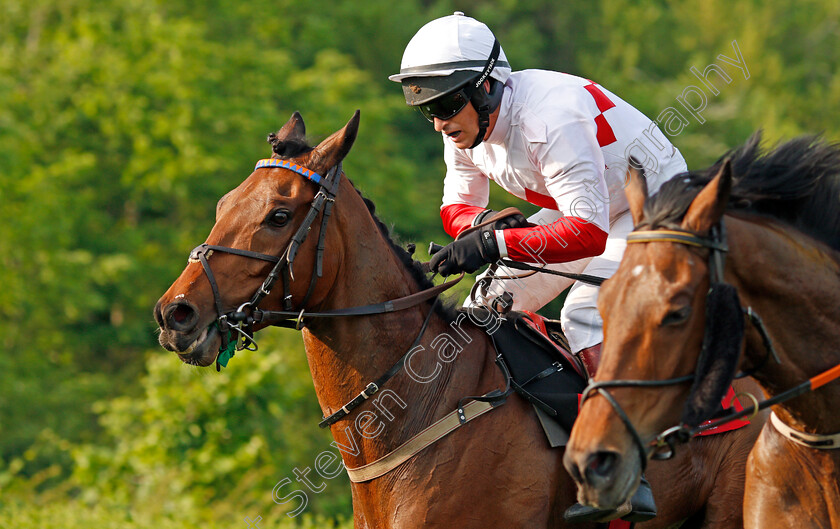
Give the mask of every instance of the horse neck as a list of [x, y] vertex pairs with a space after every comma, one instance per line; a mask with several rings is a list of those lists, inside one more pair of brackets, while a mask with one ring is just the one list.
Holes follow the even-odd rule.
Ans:
[[[727, 222], [730, 250], [727, 259], [728, 278], [733, 275], [743, 305], [751, 307], [761, 317], [781, 360], [779, 365], [769, 358], [754, 376], [769, 395], [776, 395], [840, 363], [840, 355], [835, 346], [840, 340], [840, 263], [837, 253], [793, 229], [767, 219], [729, 216]], [[818, 390], [789, 401], [776, 408], [782, 418], [793, 427], [813, 432], [818, 424], [821, 432], [840, 431], [840, 420], [830, 403], [840, 401], [840, 380]], [[751, 364], [756, 365], [765, 359], [766, 351], [757, 333], [749, 333], [745, 355]]]
[[[384, 455], [447, 412], [454, 409], [458, 398], [488, 391], [496, 384], [492, 354], [487, 351], [489, 340], [486, 334], [464, 322], [459, 326], [453, 326], [438, 313], [433, 313], [409, 367], [419, 378], [410, 377], [405, 368], [388, 382], [375, 397], [332, 426], [334, 438], [344, 446], [358, 446], [358, 455], [354, 449], [342, 450], [347, 466], [359, 466]], [[411, 348], [431, 307], [430, 301], [414, 307], [388, 314], [315, 320], [304, 329], [304, 342], [317, 396], [325, 417], [338, 410], [389, 369]], [[343, 189], [344, 195], [337, 200], [335, 223], [341, 233], [334, 239], [344, 241], [339, 269], [327, 299], [319, 309], [343, 308], [392, 300], [421, 290], [406, 267], [397, 257], [367, 212], [366, 208], [358, 198], [354, 189]], [[463, 347], [456, 361], [441, 362], [432, 343], [445, 334]], [[356, 420], [371, 420], [367, 428]], [[375, 436], [362, 434], [382, 430]]]

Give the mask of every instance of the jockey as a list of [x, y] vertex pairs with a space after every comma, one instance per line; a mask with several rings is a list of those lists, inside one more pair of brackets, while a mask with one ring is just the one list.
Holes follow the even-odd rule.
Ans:
[[[491, 30], [482, 23], [459, 12], [430, 22], [417, 32], [404, 50], [400, 72], [388, 78], [401, 83], [407, 104], [418, 109], [443, 137], [446, 171], [441, 212], [444, 228], [453, 237], [495, 213], [487, 208], [491, 180], [510, 193], [543, 209], [526, 219], [514, 215], [468, 233], [432, 256], [430, 267], [445, 276], [460, 271], [472, 272], [501, 258], [541, 265], [563, 272], [610, 277], [618, 267], [633, 224], [624, 190], [629, 157], [633, 156], [644, 166], [649, 192], [655, 192], [665, 180], [688, 169], [683, 158], [653, 121], [606, 89], [592, 81], [564, 73], [540, 70], [512, 71], [505, 54]], [[492, 281], [485, 299], [467, 299], [467, 304], [487, 303], [506, 292], [513, 296], [513, 310], [538, 310], [571, 286], [561, 313], [561, 322], [572, 351], [583, 361], [592, 376], [603, 337], [602, 322], [596, 306], [598, 287], [547, 274], [534, 274], [527, 277]], [[632, 500], [633, 512], [626, 519], [640, 521], [656, 515], [651, 494], [644, 481]], [[567, 520], [582, 521], [603, 518], [606, 513], [578, 504], [567, 510]]]

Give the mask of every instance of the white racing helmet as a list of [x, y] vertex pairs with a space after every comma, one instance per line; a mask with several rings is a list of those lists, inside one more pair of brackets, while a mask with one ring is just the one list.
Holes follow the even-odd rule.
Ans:
[[[389, 76], [390, 80], [403, 83], [407, 103], [412, 106], [424, 103], [454, 90], [482, 72], [490, 56], [496, 39], [491, 30], [484, 24], [459, 12], [452, 15], [433, 20], [422, 27], [409, 42], [402, 57], [400, 73]], [[499, 56], [489, 76], [503, 84], [510, 75], [511, 69], [504, 52], [501, 48]], [[405, 79], [429, 83], [436, 86], [420, 86], [420, 93], [406, 85]]]
[[[404, 52], [399, 73], [389, 76], [390, 81], [401, 82], [407, 105], [415, 107], [421, 107], [448, 94], [467, 88], [465, 93], [479, 113], [480, 132], [473, 147], [480, 144], [489, 121], [489, 114], [495, 110], [501, 100], [503, 85], [510, 75], [511, 69], [504, 52], [490, 29], [484, 24], [459, 12], [452, 15], [433, 20], [422, 27], [409, 42]], [[495, 80], [489, 94], [480, 87], [487, 78]]]

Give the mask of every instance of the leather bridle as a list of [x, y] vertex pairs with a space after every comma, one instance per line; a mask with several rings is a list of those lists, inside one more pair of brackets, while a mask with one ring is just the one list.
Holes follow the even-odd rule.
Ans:
[[[314, 289], [317, 279], [322, 276], [326, 228], [331, 213], [342, 172], [340, 163], [331, 168], [325, 178], [311, 170], [286, 160], [272, 158], [259, 161], [254, 168], [279, 167], [294, 171], [320, 186], [306, 216], [280, 257], [239, 249], [203, 243], [190, 252], [189, 261], [200, 262], [210, 283], [218, 316], [216, 322], [222, 342], [216, 361], [217, 370], [226, 365], [235, 352], [243, 349], [256, 350], [257, 346], [253, 336], [253, 324], [258, 320], [253, 316], [261, 301], [270, 294], [277, 280], [281, 279], [283, 291], [283, 303], [285, 311], [292, 311], [292, 297], [289, 286], [294, 279], [293, 263], [300, 247], [306, 239], [318, 215], [322, 214], [319, 236], [317, 244], [315, 268], [301, 306], [305, 306]], [[240, 305], [235, 311], [225, 311], [217, 282], [207, 259], [214, 251], [272, 262], [274, 266], [250, 300]], [[231, 341], [231, 333], [236, 332], [236, 339]]]
[[[751, 407], [710, 423], [694, 428], [683, 424], [666, 430], [659, 434], [649, 443], [644, 442], [631, 420], [616, 400], [606, 389], [623, 387], [640, 388], [653, 388], [681, 384], [695, 380], [696, 373], [686, 375], [663, 380], [615, 380], [595, 382], [590, 383], [582, 394], [580, 405], [596, 393], [604, 397], [614, 410], [631, 435], [638, 450], [643, 472], [649, 459], [661, 460], [673, 457], [676, 442], [686, 442], [695, 434], [759, 411], [759, 406]], [[724, 283], [724, 256], [728, 249], [726, 242], [724, 221], [711, 229], [709, 238], [684, 230], [636, 230], [627, 235], [627, 243], [668, 242], [709, 249], [709, 274], [711, 283]], [[734, 378], [740, 378], [751, 375], [761, 367], [772, 356], [778, 364], [779, 359], [761, 319], [751, 308], [747, 307], [742, 310], [761, 336], [766, 350], [766, 355], [762, 361], [747, 372], [738, 373]], [[708, 324], [704, 332], [708, 332]]]
[[[409, 354], [420, 341], [426, 329], [437, 302], [437, 296], [459, 282], [464, 275], [430, 288], [396, 299], [373, 304], [318, 312], [307, 312], [293, 309], [290, 285], [294, 278], [293, 263], [299, 249], [307, 237], [318, 215], [322, 214], [316, 252], [316, 260], [307, 291], [299, 307], [305, 307], [314, 290], [317, 278], [322, 276], [327, 223], [331, 214], [342, 172], [340, 163], [328, 171], [326, 178], [311, 170], [286, 160], [272, 158], [259, 161], [255, 168], [279, 167], [294, 171], [320, 186], [312, 202], [309, 211], [280, 257], [251, 251], [204, 243], [192, 251], [189, 258], [190, 262], [200, 262], [211, 286], [218, 316], [215, 323], [219, 330], [222, 342], [216, 361], [217, 370], [226, 365], [235, 352], [244, 349], [257, 350], [252, 326], [257, 323], [300, 329], [304, 326], [304, 318], [326, 318], [380, 314], [400, 311], [430, 300], [435, 299], [412, 346], [387, 372], [369, 384], [354, 398], [320, 423], [321, 428], [336, 422], [373, 395], [391, 378], [401, 371]], [[226, 311], [222, 302], [219, 288], [207, 258], [215, 251], [271, 262], [275, 265], [250, 300], [240, 305], [236, 310]], [[278, 279], [282, 282], [284, 311], [265, 311], [258, 308], [261, 301], [268, 296]], [[232, 332], [236, 332], [236, 339], [231, 341]]]
[[[760, 402], [752, 394], [743, 394], [752, 400], [753, 405], [719, 418], [694, 427], [686, 424], [680, 424], [667, 429], [656, 435], [650, 443], [645, 443], [625, 412], [614, 398], [605, 388], [620, 387], [635, 387], [644, 388], [659, 387], [684, 383], [695, 379], [696, 373], [664, 380], [620, 380], [593, 382], [583, 391], [580, 404], [596, 392], [607, 400], [630, 433], [638, 450], [643, 472], [648, 459], [668, 459], [674, 456], [676, 444], [688, 442], [694, 435], [744, 417], [753, 418], [759, 411], [817, 389], [840, 378], [840, 365], [836, 365], [788, 389]], [[669, 242], [710, 249], [709, 266], [710, 280], [723, 284], [724, 254], [727, 250], [724, 222], [722, 218], [719, 225], [712, 228], [710, 237], [702, 237], [695, 233], [681, 230], [636, 230], [627, 236], [627, 243]], [[816, 434], [796, 431], [783, 423], [772, 413], [771, 421], [780, 433], [792, 441], [811, 448], [830, 449], [840, 447], [840, 433], [828, 434]], [[766, 353], [756, 365], [735, 375], [736, 379], [751, 376], [760, 369], [772, 358], [777, 364], [781, 362], [761, 318], [750, 307], [742, 308], [747, 319], [759, 333]]]

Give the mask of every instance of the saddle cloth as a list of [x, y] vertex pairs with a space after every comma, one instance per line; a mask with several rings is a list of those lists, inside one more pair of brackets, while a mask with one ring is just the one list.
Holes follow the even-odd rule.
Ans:
[[533, 405], [540, 422], [552, 447], [563, 446], [567, 443], [572, 426], [577, 416], [579, 396], [587, 385], [580, 362], [569, 352], [558, 321], [548, 320], [532, 313], [510, 312], [504, 316], [502, 324], [491, 336], [498, 355], [511, 374], [511, 387]]

